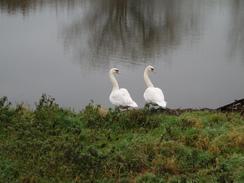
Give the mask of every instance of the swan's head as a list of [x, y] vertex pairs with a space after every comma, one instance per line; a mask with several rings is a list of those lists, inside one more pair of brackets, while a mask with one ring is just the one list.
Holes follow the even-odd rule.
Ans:
[[146, 70], [152, 72], [154, 71], [154, 67], [150, 65], [146, 67]]
[[119, 74], [119, 69], [115, 68], [111, 68], [113, 69], [110, 69], [110, 73], [113, 74]]

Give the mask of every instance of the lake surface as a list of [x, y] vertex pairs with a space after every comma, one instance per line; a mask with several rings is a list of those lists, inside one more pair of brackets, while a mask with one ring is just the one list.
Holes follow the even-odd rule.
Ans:
[[144, 103], [143, 94], [145, 87], [143, 79], [143, 70], [149, 64], [155, 66], [156, 72], [150, 76], [154, 85], [162, 88], [169, 108], [190, 107], [198, 108], [207, 107], [214, 108], [244, 97], [244, 0], [152, 0], [148, 1], [140, 0], [30, 0], [23, 1], [9, 0], [0, 0], [0, 96], [7, 96], [14, 103], [26, 102], [32, 105], [38, 100], [43, 93], [53, 96], [60, 105], [78, 110], [82, 108], [92, 100], [97, 104], [111, 106], [108, 99], [111, 89], [111, 84], [108, 77], [108, 68], [115, 67], [120, 68], [120, 74], [117, 78], [121, 87], [127, 88], [136, 102], [142, 107]]

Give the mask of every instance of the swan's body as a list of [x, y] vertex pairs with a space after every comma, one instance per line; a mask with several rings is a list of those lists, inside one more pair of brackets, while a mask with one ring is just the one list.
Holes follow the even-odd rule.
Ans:
[[161, 89], [154, 86], [151, 81], [148, 75], [148, 73], [153, 71], [155, 69], [151, 66], [147, 66], [145, 69], [144, 74], [144, 80], [146, 84], [147, 88], [144, 93], [144, 98], [146, 102], [147, 103], [151, 104], [155, 104], [163, 108], [166, 108], [166, 105], [167, 103], [164, 98], [164, 95]]
[[119, 88], [118, 82], [117, 81], [114, 74], [119, 72], [119, 70], [115, 68], [112, 68], [109, 72], [109, 76], [112, 83], [113, 88], [112, 89], [111, 93], [109, 97], [110, 102], [114, 105], [120, 107], [118, 106], [125, 107], [130, 107], [134, 108], [138, 107], [138, 106], [135, 101], [133, 101], [127, 89], [123, 88]]

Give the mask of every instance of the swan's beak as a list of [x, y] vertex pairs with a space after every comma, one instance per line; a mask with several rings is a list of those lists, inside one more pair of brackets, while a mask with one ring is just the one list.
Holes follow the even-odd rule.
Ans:
[[154, 72], [154, 68], [151, 68], [151, 71]]
[[114, 71], [118, 74], [119, 74], [119, 70], [117, 69]]

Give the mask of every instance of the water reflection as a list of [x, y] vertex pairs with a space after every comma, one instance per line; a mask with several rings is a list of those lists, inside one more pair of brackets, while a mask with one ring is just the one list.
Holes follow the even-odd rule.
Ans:
[[76, 106], [77, 109], [85, 105], [92, 99], [97, 103], [109, 106], [108, 96], [111, 86], [107, 74], [108, 67], [113, 66], [119, 67], [123, 73], [119, 77], [120, 85], [126, 87], [140, 106], [144, 104], [142, 95], [145, 88], [142, 75], [144, 67], [149, 63], [155, 65], [159, 72], [152, 76], [156, 86], [162, 87], [170, 107], [218, 107], [239, 98], [243, 98], [244, 84], [240, 78], [244, 78], [244, 22], [244, 1], [238, 0], [143, 0], [0, 0], [0, 96], [6, 95], [10, 97], [12, 101], [26, 101], [33, 104], [42, 93], [47, 93], [55, 97], [59, 103], [65, 106]]
[[79, 4], [82, 3], [82, 0], [0, 0], [0, 10], [7, 13], [12, 14], [20, 13], [25, 16], [29, 14], [30, 11], [35, 11], [35, 10], [43, 8], [45, 6], [52, 6], [56, 8], [58, 7], [73, 8], [79, 3]]
[[240, 0], [235, 0], [231, 1], [231, 14], [229, 30], [229, 38], [228, 38], [230, 45], [229, 55], [231, 56], [235, 56], [238, 51], [241, 55], [241, 58], [238, 59], [241, 59], [244, 63], [244, 1]]
[[[200, 34], [201, 15], [198, 11], [202, 8], [200, 3], [195, 4], [193, 0], [182, 1], [170, 0], [154, 0], [150, 1], [134, 0], [95, 0], [93, 1], [89, 1], [89, 6], [86, 7], [86, 12], [82, 14], [83, 16], [71, 22], [64, 30], [65, 44], [73, 49], [80, 58], [80, 60], [87, 60], [84, 56], [92, 57], [91, 62], [93, 65], [108, 64], [110, 60], [119, 59], [121, 61], [129, 61], [131, 63], [136, 63], [150, 60], [155, 57], [158, 57], [169, 50], [173, 49], [181, 44], [183, 38], [187, 36], [194, 36], [195, 41]], [[84, 40], [88, 42], [89, 47], [88, 49], [84, 49]]]

